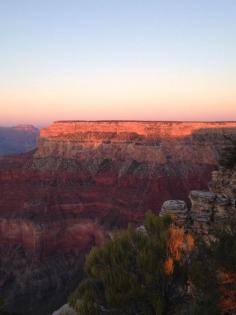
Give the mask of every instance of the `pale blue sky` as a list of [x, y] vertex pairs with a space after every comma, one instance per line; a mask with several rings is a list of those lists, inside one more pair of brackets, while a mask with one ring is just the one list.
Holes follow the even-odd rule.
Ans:
[[[170, 1], [138, 0], [83, 0], [0, 0], [0, 124], [20, 122], [46, 123], [55, 119], [158, 119], [184, 119], [195, 120], [236, 119], [236, 0], [175, 0]], [[187, 106], [192, 107], [188, 114], [185, 110]]]

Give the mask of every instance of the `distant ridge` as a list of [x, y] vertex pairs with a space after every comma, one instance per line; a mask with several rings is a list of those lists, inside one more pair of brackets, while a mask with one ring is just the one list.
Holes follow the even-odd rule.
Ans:
[[108, 120], [57, 120], [52, 122], [55, 123], [66, 123], [85, 122], [132, 122], [151, 123], [174, 123], [235, 123], [236, 121], [236, 120], [212, 120], [214, 121], [208, 120], [166, 120], [124, 120], [114, 120], [116, 119], [111, 120], [107, 119]]
[[36, 144], [39, 134], [39, 129], [38, 129], [32, 125], [22, 124], [12, 127], [0, 127], [0, 155], [6, 155], [23, 153], [31, 150], [35, 148]]

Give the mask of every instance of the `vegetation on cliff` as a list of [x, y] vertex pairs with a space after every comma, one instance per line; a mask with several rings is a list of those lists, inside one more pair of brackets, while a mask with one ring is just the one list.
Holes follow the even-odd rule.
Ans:
[[201, 315], [217, 315], [236, 314], [236, 223], [233, 221], [215, 232], [214, 237], [208, 238], [207, 242], [201, 238], [194, 240], [192, 235], [177, 227], [172, 224], [170, 217], [158, 217], [152, 214], [147, 214], [143, 227], [136, 229], [130, 225], [127, 230], [117, 233], [101, 247], [94, 247], [87, 257], [85, 269], [87, 277], [82, 281], [77, 289], [70, 298], [70, 303], [79, 315], [99, 315], [103, 314], [114, 315]]
[[125, 231], [118, 233], [102, 247], [98, 248], [93, 248], [87, 258], [85, 267], [87, 276], [76, 291], [71, 298], [71, 303], [76, 311], [81, 315], [110, 314], [124, 315], [139, 314], [166, 314], [171, 312], [184, 302], [185, 296], [184, 289], [188, 281], [185, 266], [188, 260], [189, 254], [194, 246], [192, 237], [184, 233], [184, 230], [173, 226], [169, 217], [162, 218], [149, 214], [146, 218], [143, 229], [136, 229], [131, 226]]
[[17, 313], [9, 313], [6, 309], [5, 303], [3, 299], [1, 297], [0, 300], [0, 315], [20, 315], [19, 313], [15, 314]]
[[201, 239], [197, 242], [196, 247], [195, 255], [192, 256], [191, 262], [189, 268], [189, 275], [194, 289], [193, 294], [193, 303], [192, 314], [196, 315], [201, 314], [205, 315], [212, 314], [214, 315], [227, 314], [231, 315], [236, 313], [236, 221], [233, 219], [216, 230], [212, 239], [207, 242]]

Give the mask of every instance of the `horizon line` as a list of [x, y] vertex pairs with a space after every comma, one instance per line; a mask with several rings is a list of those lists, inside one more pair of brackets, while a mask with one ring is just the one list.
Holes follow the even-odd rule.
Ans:
[[104, 119], [106, 120], [101, 119], [99, 120], [56, 120], [51, 123], [62, 123], [88, 122], [145, 122], [153, 122], [174, 123], [183, 123], [181, 122], [188, 123], [204, 123], [202, 122], [211, 123], [225, 123], [223, 122], [235, 123], [236, 121], [236, 120], [141, 120], [133, 119], [135, 120], [117, 119]]

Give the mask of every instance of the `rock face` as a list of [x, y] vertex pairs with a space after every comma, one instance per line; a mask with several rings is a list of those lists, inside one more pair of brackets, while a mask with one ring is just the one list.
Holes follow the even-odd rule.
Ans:
[[0, 155], [13, 154], [21, 153], [29, 151], [35, 148], [36, 146], [36, 142], [39, 135], [39, 130], [33, 126], [31, 125], [17, 125], [19, 126], [11, 127], [0, 127]]
[[[1, 259], [1, 293], [12, 311], [19, 311], [25, 315], [49, 315], [66, 301], [66, 296], [78, 282], [84, 257], [91, 247], [102, 243], [111, 229], [127, 226], [128, 222], [141, 223], [147, 210], [158, 212], [163, 202], [168, 199], [181, 199], [187, 202], [190, 189], [205, 189], [210, 178], [211, 171], [215, 169], [220, 152], [227, 142], [236, 136], [236, 123], [192, 123], [170, 122], [79, 122], [57, 122], [48, 128], [41, 130], [37, 149], [30, 153], [8, 157], [0, 157], [0, 245], [1, 253], [5, 253]], [[179, 202], [163, 206], [163, 211], [173, 211], [177, 214], [181, 214], [180, 222], [186, 219], [186, 204]], [[195, 195], [195, 202], [200, 202], [201, 198]], [[213, 194], [223, 194], [214, 190]], [[218, 208], [220, 214], [221, 204]]]
[[189, 210], [184, 206], [184, 202], [179, 200], [171, 200], [164, 202], [160, 215], [168, 214], [170, 215], [174, 214], [176, 224], [192, 230], [194, 232], [200, 234], [209, 234], [215, 226], [220, 225], [227, 221], [230, 218], [236, 218], [236, 170], [219, 169], [221, 170], [212, 172], [212, 179], [209, 183], [209, 191], [205, 191], [195, 190], [191, 191], [189, 197], [191, 201], [191, 206]]
[[[33, 167], [46, 176], [50, 173], [55, 173], [59, 183], [69, 181], [73, 182], [73, 187], [77, 186], [78, 193], [75, 197], [74, 205], [83, 209], [84, 213], [93, 215], [94, 207], [106, 223], [113, 225], [114, 216], [116, 224], [123, 225], [130, 221], [139, 222], [143, 217], [143, 213], [148, 209], [157, 210], [165, 200], [171, 198], [180, 198], [185, 199], [189, 191], [195, 187], [198, 189], [207, 187], [211, 172], [216, 166], [219, 153], [227, 140], [236, 137], [236, 123], [191, 123], [163, 122], [104, 122], [56, 122], [46, 129], [42, 129], [38, 145], [38, 149], [35, 153], [33, 159]], [[60, 198], [64, 198], [62, 193]]]
[[159, 214], [161, 216], [167, 215], [171, 216], [176, 224], [176, 225], [181, 227], [185, 225], [186, 225], [188, 218], [188, 210], [187, 206], [185, 202], [180, 200], [168, 200], [163, 203], [161, 210]]
[[192, 206], [191, 209], [191, 214], [190, 214], [193, 221], [193, 229], [198, 232], [207, 233], [213, 221], [213, 214], [216, 196], [214, 193], [205, 191], [191, 191], [189, 197], [191, 201]]
[[212, 172], [212, 178], [210, 182], [209, 183], [209, 189], [213, 192], [217, 194], [221, 194], [229, 197], [233, 204], [235, 202], [236, 196], [236, 170], [232, 171], [232, 170], [219, 169], [221, 170]]
[[66, 304], [63, 306], [58, 310], [52, 313], [54, 314], [51, 315], [77, 315], [77, 313], [67, 304]]
[[236, 217], [236, 170], [230, 170], [220, 169], [222, 170], [212, 172], [212, 179], [209, 184], [209, 192], [193, 191], [190, 194], [190, 199], [192, 203], [191, 213], [193, 224], [193, 228], [195, 232], [202, 233], [208, 233], [215, 225], [224, 223], [228, 218]]
[[[148, 163], [169, 164], [177, 162], [190, 161], [197, 164], [215, 164], [217, 159], [217, 150], [226, 140], [235, 136], [236, 123], [192, 123], [170, 122], [111, 122], [107, 121], [93, 122], [57, 122], [53, 124], [48, 128], [41, 130], [38, 148], [35, 158], [55, 157], [84, 160], [91, 159], [95, 154], [96, 159], [107, 157], [110, 158], [135, 161], [139, 163]], [[197, 153], [194, 149], [198, 149]]]

